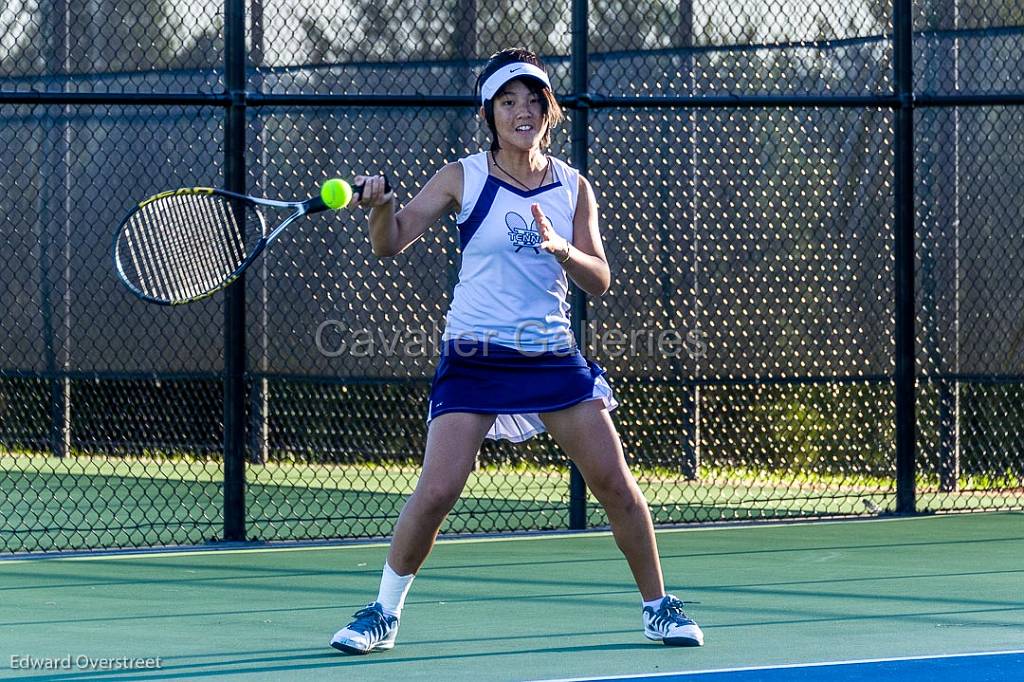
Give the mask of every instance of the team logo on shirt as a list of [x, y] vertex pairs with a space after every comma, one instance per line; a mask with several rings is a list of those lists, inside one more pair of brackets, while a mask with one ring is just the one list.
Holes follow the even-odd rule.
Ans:
[[540, 233], [534, 220], [532, 220], [528, 226], [524, 217], [514, 212], [508, 212], [505, 217], [505, 221], [508, 229], [508, 234], [512, 245], [516, 247], [515, 252], [517, 253], [525, 248], [529, 248], [533, 249], [534, 253], [539, 253], [539, 246], [542, 241]]

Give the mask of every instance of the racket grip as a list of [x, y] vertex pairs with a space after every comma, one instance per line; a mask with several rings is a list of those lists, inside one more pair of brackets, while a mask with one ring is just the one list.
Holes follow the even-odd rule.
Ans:
[[[361, 184], [354, 186], [354, 191], [359, 201], [362, 197], [363, 185]], [[388, 193], [392, 191], [387, 175], [384, 175], [385, 186], [384, 189], [385, 193]]]

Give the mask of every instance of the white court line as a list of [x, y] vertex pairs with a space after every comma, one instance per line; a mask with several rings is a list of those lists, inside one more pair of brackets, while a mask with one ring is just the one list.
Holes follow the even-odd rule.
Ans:
[[607, 680], [638, 680], [652, 678], [723, 673], [750, 672], [788, 669], [811, 668], [908, 661], [921, 661], [968, 657], [976, 657], [1024, 654], [1024, 649], [1018, 650], [996, 651], [899, 657], [788, 664], [769, 666], [759, 666], [727, 668], [660, 673], [638, 674], [615, 676], [583, 677], [540, 680], [534, 682], [599, 682]]
[[[372, 548], [389, 547], [390, 540], [369, 541], [338, 539], [293, 544], [283, 540], [280, 545], [265, 545], [257, 547], [247, 547], [242, 543], [225, 543], [229, 547], [183, 547], [132, 548], [108, 550], [76, 550], [80, 554], [48, 553], [36, 555], [18, 555], [10, 558], [0, 557], [0, 567], [8, 564], [38, 561], [88, 561], [155, 558], [217, 554], [244, 554], [313, 551], [338, 551], [356, 548]], [[962, 518], [955, 515], [930, 515], [926, 516], [824, 520], [803, 519], [790, 521], [744, 522], [729, 524], [656, 529], [656, 535], [718, 531], [761, 530], [808, 525], [874, 524], [879, 523], [933, 521], [945, 518]], [[611, 537], [610, 530], [541, 532], [507, 536], [475, 537], [439, 537], [437, 544], [461, 544], [584, 539]], [[1007, 512], [984, 512], [969, 515], [975, 517], [986, 515], [1003, 515]], [[793, 551], [814, 551], [814, 546], [802, 549], [796, 547]]]

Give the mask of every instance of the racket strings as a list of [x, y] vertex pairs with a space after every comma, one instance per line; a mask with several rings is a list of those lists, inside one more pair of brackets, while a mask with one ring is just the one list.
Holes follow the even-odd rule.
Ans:
[[127, 256], [121, 260], [128, 279], [145, 294], [165, 300], [182, 301], [196, 298], [221, 286], [241, 266], [257, 241], [264, 236], [265, 223], [259, 211], [217, 195], [176, 195], [157, 200], [143, 208], [130, 218], [122, 236], [122, 245]]

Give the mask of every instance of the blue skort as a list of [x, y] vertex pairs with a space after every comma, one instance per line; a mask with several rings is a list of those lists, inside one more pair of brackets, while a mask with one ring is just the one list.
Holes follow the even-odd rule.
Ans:
[[486, 437], [522, 442], [546, 430], [538, 414], [561, 410], [588, 400], [601, 399], [609, 411], [618, 407], [612, 391], [604, 376], [606, 372], [600, 365], [587, 359], [575, 348], [558, 351], [532, 353], [478, 340], [454, 339], [446, 342], [442, 348], [431, 389], [428, 421], [448, 412], [464, 412], [496, 415], [496, 421]]

